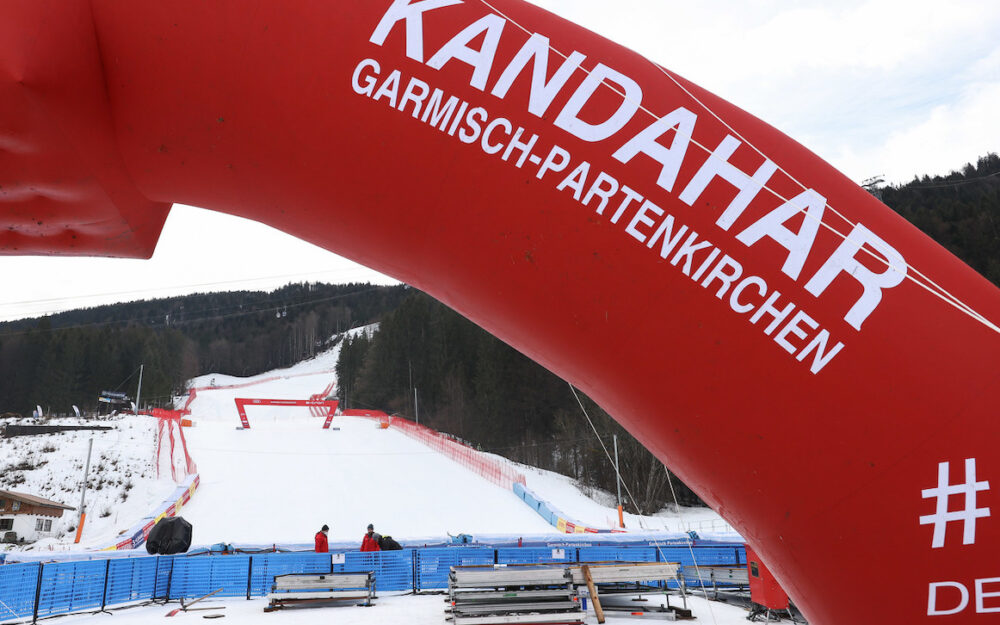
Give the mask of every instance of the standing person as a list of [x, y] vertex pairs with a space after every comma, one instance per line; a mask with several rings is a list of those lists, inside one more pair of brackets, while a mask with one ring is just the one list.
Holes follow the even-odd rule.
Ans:
[[363, 538], [363, 539], [360, 551], [365, 552], [380, 551], [379, 543], [381, 536], [374, 532], [373, 524], [369, 524], [367, 527], [367, 532]]
[[328, 553], [328, 538], [327, 538], [329, 529], [328, 525], [324, 524], [319, 532], [316, 533], [315, 538], [315, 552], [320, 553]]

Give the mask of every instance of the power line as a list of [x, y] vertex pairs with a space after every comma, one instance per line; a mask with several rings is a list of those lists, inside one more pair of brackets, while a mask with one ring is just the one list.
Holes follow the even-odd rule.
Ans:
[[[372, 292], [385, 287], [373, 286], [369, 288], [333, 296], [320, 297], [289, 303], [278, 303], [265, 308], [234, 312], [177, 320], [163, 326], [177, 326], [200, 322], [232, 318], [263, 313], [272, 313], [289, 308], [296, 308], [341, 299]], [[0, 332], [0, 337], [18, 336], [34, 333], [47, 333], [67, 330], [114, 325], [128, 325], [132, 324], [149, 325], [154, 325], [165, 315], [157, 314], [152, 316], [82, 323], [52, 328], [32, 328], [10, 332]], [[242, 308], [243, 304], [227, 307], [220, 307], [197, 310], [187, 315], [230, 309]], [[192, 296], [176, 296], [180, 298]]]
[[901, 191], [911, 188], [947, 188], [961, 186], [978, 182], [990, 178], [1000, 176], [1000, 172], [993, 173], [974, 178], [967, 178], [965, 180], [939, 184], [924, 184], [915, 182], [911, 183], [906, 183], [899, 186], [892, 186], [893, 189]]

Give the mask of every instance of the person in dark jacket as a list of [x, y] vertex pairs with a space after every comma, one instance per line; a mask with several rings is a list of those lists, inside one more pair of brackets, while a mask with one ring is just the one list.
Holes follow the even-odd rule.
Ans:
[[382, 536], [379, 542], [380, 550], [385, 551], [402, 550], [402, 546], [390, 536]]
[[329, 529], [328, 525], [324, 524], [319, 532], [316, 533], [315, 538], [315, 552], [320, 553], [328, 553], [328, 538], [327, 538]]
[[369, 524], [367, 527], [367, 532], [363, 538], [362, 544], [360, 550], [362, 552], [367, 552], [380, 551], [381, 549], [379, 543], [381, 536], [374, 532], [373, 524]]

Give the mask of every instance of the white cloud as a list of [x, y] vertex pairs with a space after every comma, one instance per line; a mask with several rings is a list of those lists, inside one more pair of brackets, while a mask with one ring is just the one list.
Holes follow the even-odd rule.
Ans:
[[960, 168], [967, 162], [975, 163], [977, 157], [1000, 150], [1000, 81], [986, 85], [976, 85], [954, 103], [935, 107], [917, 124], [888, 136], [883, 143], [863, 152], [845, 145], [833, 161], [856, 179], [878, 173], [884, 173], [888, 181], [897, 183], [912, 180], [915, 175], [941, 175]]
[[849, 0], [837, 3], [818, 0], [790, 3], [776, 1], [671, 3], [654, 0], [622, 0], [611, 6], [602, 0], [532, 0], [542, 6], [632, 48], [768, 122], [805, 145], [856, 181], [881, 172], [900, 182], [921, 173], [945, 173], [1000, 147], [994, 89], [1000, 78], [1000, 4], [992, 0], [961, 0], [945, 4], [930, 0]]

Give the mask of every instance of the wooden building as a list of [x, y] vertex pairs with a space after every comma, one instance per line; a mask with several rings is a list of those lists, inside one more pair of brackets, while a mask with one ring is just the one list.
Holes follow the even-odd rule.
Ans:
[[0, 490], [0, 542], [31, 542], [53, 535], [53, 522], [62, 517], [64, 510], [74, 511], [72, 507], [29, 494]]

